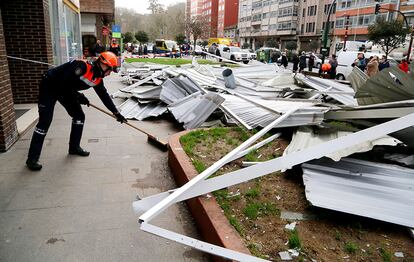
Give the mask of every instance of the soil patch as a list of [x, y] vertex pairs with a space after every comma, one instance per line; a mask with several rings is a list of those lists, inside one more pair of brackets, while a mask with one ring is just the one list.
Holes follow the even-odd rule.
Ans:
[[[269, 260], [280, 261], [279, 252], [294, 248], [300, 250], [300, 255], [293, 261], [309, 261], [313, 259], [317, 261], [414, 261], [414, 240], [410, 237], [406, 228], [399, 226], [371, 219], [310, 206], [305, 197], [304, 187], [300, 168], [283, 173], [275, 173], [247, 182], [217, 191], [213, 193], [229, 221], [239, 233], [252, 254]], [[189, 156], [198, 172], [203, 171], [251, 136], [254, 132], [247, 132], [240, 128], [212, 128], [214, 129], [198, 130], [181, 137], [180, 141], [185, 151]], [[288, 143], [282, 139], [277, 139], [258, 150], [252, 152], [242, 158], [229, 163], [218, 171], [215, 176], [242, 168], [242, 161], [259, 162], [280, 156]], [[286, 230], [285, 226], [294, 220], [280, 219], [280, 214], [286, 211], [293, 212], [305, 215], [309, 220], [296, 221], [295, 231]], [[398, 258], [394, 255], [395, 251], [404, 253], [404, 258]]]

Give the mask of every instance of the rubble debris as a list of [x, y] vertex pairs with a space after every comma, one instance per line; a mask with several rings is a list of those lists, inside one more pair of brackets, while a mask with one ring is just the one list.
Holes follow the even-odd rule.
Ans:
[[404, 258], [404, 253], [402, 252], [396, 252], [395, 251], [394, 256], [400, 258]]
[[280, 216], [281, 219], [284, 220], [290, 220], [290, 221], [294, 220], [298, 221], [309, 220], [314, 220], [316, 217], [313, 215], [301, 213], [288, 211], [283, 211], [282, 209]]
[[283, 251], [278, 253], [282, 261], [286, 261], [293, 260], [293, 259], [289, 252], [287, 251]]
[[297, 222], [292, 222], [292, 223], [285, 225], [285, 229], [292, 231], [295, 229], [296, 225]]

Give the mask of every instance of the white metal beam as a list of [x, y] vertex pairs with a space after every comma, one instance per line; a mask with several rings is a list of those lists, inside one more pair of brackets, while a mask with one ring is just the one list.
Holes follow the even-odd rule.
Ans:
[[300, 108], [304, 106], [304, 104], [299, 104], [295, 107], [294, 107], [267, 126], [251, 137], [221, 159], [208, 168], [200, 174], [184, 185], [178, 189], [173, 193], [142, 215], [140, 216], [139, 220], [142, 222], [148, 222], [154, 217], [169, 206], [174, 203], [177, 198], [192, 187], [201, 181], [207, 178], [215, 172], [231, 159], [249, 146], [253, 143], [259, 138], [265, 134], [292, 114]]

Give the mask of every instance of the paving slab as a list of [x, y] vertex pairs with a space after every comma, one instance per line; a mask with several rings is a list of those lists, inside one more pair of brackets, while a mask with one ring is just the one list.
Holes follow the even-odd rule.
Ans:
[[[138, 216], [133, 213], [132, 202], [138, 194], [142, 197], [165, 191], [176, 187], [167, 164], [167, 153], [161, 151], [147, 142], [147, 137], [127, 126], [123, 125], [94, 109], [85, 107], [86, 121], [82, 144], [85, 149], [91, 151], [91, 155], [85, 158], [67, 155], [71, 119], [62, 106], [57, 103], [54, 118], [46, 139], [41, 158], [44, 168], [39, 172], [31, 172], [24, 167], [33, 128], [20, 138], [8, 152], [0, 154], [0, 261], [209, 261], [209, 257], [203, 253], [185, 246], [149, 234], [139, 230]], [[154, 223], [179, 233], [199, 238], [193, 221], [184, 204], [177, 204], [165, 211]], [[159, 120], [152, 122], [133, 122], [138, 126], [154, 132], [156, 136], [167, 140], [168, 136], [177, 132], [173, 123], [163, 120]], [[118, 76], [111, 76], [105, 81], [110, 93], [123, 85]], [[104, 107], [92, 89], [84, 92], [93, 104]]]

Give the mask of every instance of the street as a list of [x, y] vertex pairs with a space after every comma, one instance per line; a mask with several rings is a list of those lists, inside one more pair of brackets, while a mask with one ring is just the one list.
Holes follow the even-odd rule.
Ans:
[[[91, 155], [85, 158], [67, 155], [71, 119], [60, 104], [57, 104], [52, 125], [46, 138], [41, 159], [44, 168], [39, 172], [31, 172], [24, 166], [33, 128], [20, 138], [10, 150], [0, 155], [0, 261], [209, 261], [205, 254], [188, 247], [147, 234], [139, 229], [138, 216], [132, 212], [132, 203], [137, 194], [142, 197], [165, 191], [176, 187], [167, 164], [167, 154], [147, 143], [147, 137], [127, 126], [122, 125], [102, 113], [90, 108], [83, 107], [86, 115], [85, 129], [81, 145], [87, 150], [91, 151]], [[170, 208], [153, 222], [176, 232], [194, 237], [198, 237], [194, 224], [183, 203]], [[161, 119], [151, 122], [132, 123], [153, 132], [163, 139], [178, 131], [168, 122]], [[123, 85], [116, 75], [104, 79], [110, 94]], [[93, 90], [85, 92], [92, 103], [104, 107]]]

